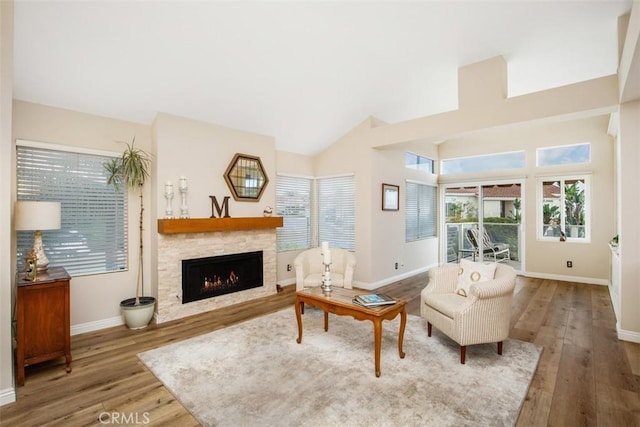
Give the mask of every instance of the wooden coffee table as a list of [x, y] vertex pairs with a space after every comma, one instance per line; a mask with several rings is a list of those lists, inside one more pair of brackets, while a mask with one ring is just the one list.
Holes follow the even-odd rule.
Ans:
[[398, 339], [398, 348], [400, 359], [405, 357], [402, 347], [407, 315], [406, 310], [406, 300], [400, 299], [394, 304], [372, 308], [365, 307], [352, 302], [353, 298], [358, 294], [367, 293], [362, 291], [358, 292], [349, 289], [335, 288], [331, 293], [325, 294], [320, 287], [304, 289], [296, 292], [295, 308], [299, 335], [296, 343], [302, 343], [302, 312], [305, 303], [319, 308], [324, 311], [324, 329], [328, 332], [328, 313], [339, 315], [351, 316], [358, 320], [369, 320], [373, 322], [374, 330], [375, 370], [376, 377], [380, 377], [380, 357], [383, 320], [392, 320], [400, 313], [401, 321]]

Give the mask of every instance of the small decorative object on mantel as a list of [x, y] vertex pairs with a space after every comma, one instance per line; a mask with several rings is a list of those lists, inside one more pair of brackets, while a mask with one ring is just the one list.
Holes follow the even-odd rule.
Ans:
[[331, 274], [330, 268], [331, 262], [331, 254], [329, 249], [328, 242], [322, 242], [321, 246], [322, 262], [324, 266], [324, 272], [323, 272], [321, 289], [326, 296], [330, 295], [332, 291]]
[[37, 281], [37, 257], [36, 252], [32, 250], [25, 259], [25, 280], [30, 281]]
[[187, 203], [187, 193], [188, 189], [187, 180], [183, 175], [180, 178], [179, 188], [181, 195], [182, 202], [181, 205], [180, 218], [185, 219], [189, 218], [189, 213]]
[[223, 199], [222, 207], [218, 202], [216, 196], [209, 196], [212, 202], [212, 214], [210, 218], [216, 218], [216, 212], [220, 218], [230, 218], [228, 204], [230, 197], [226, 195]]
[[165, 191], [164, 196], [166, 200], [166, 205], [165, 218], [168, 219], [172, 219], [173, 217], [172, 201], [174, 197], [174, 193], [173, 186], [171, 181], [167, 181], [165, 185]]
[[268, 217], [272, 216], [273, 210], [273, 208], [267, 205], [263, 211], [263, 213], [264, 217]]

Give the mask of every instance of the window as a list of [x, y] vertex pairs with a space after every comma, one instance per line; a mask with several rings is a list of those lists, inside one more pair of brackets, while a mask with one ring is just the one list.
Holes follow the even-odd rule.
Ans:
[[[51, 266], [63, 266], [73, 276], [123, 270], [127, 268], [127, 198], [124, 191], [117, 192], [106, 184], [107, 174], [102, 164], [111, 157], [103, 155], [87, 154], [42, 148], [41, 144], [19, 141], [17, 148], [17, 200], [52, 201], [61, 201], [61, 229], [43, 231], [43, 243]], [[33, 245], [33, 231], [17, 231], [17, 259], [20, 264]]]
[[441, 174], [473, 173], [489, 171], [525, 168], [525, 151], [518, 151], [516, 152], [511, 152], [452, 159], [442, 160], [441, 165]]
[[328, 241], [331, 247], [336, 247], [351, 250], [355, 250], [355, 180], [353, 175], [345, 176], [322, 178], [317, 179], [318, 191], [318, 234], [320, 242]]
[[277, 228], [277, 250], [282, 251], [299, 250], [311, 248], [311, 212], [312, 186], [313, 180], [309, 178], [278, 175], [276, 187], [276, 213], [283, 217], [283, 227]]
[[590, 143], [583, 143], [581, 144], [577, 144], [552, 147], [538, 148], [536, 152], [537, 156], [537, 166], [541, 167], [572, 164], [590, 163]]
[[564, 238], [569, 241], [590, 241], [590, 220], [589, 216], [590, 192], [588, 177], [566, 177], [554, 179], [540, 179], [538, 186], [539, 211], [538, 216], [538, 238], [544, 240], [560, 240]]
[[409, 242], [436, 236], [436, 222], [437, 218], [436, 211], [437, 202], [436, 197], [436, 187], [434, 186], [407, 181], [405, 195], [405, 205], [406, 241]]
[[414, 169], [433, 174], [434, 172], [434, 160], [409, 152], [405, 152], [405, 167], [407, 168]]

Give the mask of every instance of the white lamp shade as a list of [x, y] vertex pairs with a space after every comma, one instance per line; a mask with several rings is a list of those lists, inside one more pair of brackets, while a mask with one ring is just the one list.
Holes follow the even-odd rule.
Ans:
[[46, 230], [59, 229], [61, 226], [61, 202], [29, 201], [17, 201], [14, 208], [15, 226], [15, 230]]

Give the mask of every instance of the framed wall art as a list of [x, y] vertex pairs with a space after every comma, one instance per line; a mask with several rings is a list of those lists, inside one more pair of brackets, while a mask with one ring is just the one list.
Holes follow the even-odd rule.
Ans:
[[388, 184], [382, 183], [382, 210], [389, 211], [395, 211], [399, 210], [399, 186], [395, 185]]

